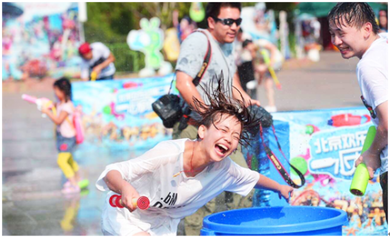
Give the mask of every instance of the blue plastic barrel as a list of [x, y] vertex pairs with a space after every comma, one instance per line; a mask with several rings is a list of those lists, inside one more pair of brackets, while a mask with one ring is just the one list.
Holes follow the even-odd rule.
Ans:
[[216, 213], [208, 216], [204, 218], [200, 235], [204, 236], [235, 235], [253, 236], [266, 235], [274, 235], [283, 236], [281, 235], [309, 236], [326, 235], [337, 236], [342, 236], [342, 226], [348, 224], [347, 215], [344, 211], [332, 208], [301, 206], [287, 206], [283, 207], [265, 207], [240, 209]]

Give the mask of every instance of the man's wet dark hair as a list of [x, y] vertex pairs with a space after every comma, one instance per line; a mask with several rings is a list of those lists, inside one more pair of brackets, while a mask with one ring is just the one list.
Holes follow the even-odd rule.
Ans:
[[[205, 93], [209, 104], [203, 103], [194, 97], [194, 110], [200, 115], [202, 119], [200, 123], [208, 128], [213, 124], [216, 129], [215, 123], [222, 120], [222, 116], [226, 114], [235, 117], [241, 124], [241, 133], [239, 143], [244, 146], [249, 145], [251, 137], [250, 130], [259, 126], [260, 120], [251, 115], [250, 110], [245, 106], [245, 102], [243, 97], [241, 93], [241, 100], [233, 99], [229, 97], [231, 95], [227, 92], [224, 92], [222, 87], [223, 85], [223, 76], [221, 73], [221, 77], [218, 80], [210, 81], [210, 85], [207, 89], [215, 89], [210, 92], [206, 90], [203, 86], [201, 86]], [[212, 88], [216, 81], [218, 85], [216, 89]], [[233, 86], [237, 91], [239, 90]]]
[[379, 27], [375, 19], [375, 15], [373, 10], [367, 3], [357, 2], [348, 2], [346, 3], [339, 3], [329, 12], [328, 17], [328, 22], [332, 22], [338, 26], [346, 25], [360, 29], [365, 23], [370, 22], [374, 33], [378, 35]]
[[208, 17], [217, 18], [220, 13], [220, 9], [223, 7], [237, 8], [241, 13], [241, 3], [239, 2], [211, 2], [207, 4], [206, 11], [206, 19], [207, 21]]

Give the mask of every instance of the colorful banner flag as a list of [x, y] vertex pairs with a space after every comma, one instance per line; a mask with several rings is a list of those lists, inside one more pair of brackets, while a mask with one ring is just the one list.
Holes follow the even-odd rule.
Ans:
[[[352, 178], [355, 171], [355, 160], [359, 157], [368, 129], [372, 124], [365, 108], [359, 108], [337, 109], [273, 113], [274, 121], [283, 121], [289, 125], [289, 149], [290, 163], [299, 169], [305, 176], [306, 183], [303, 187], [296, 189], [290, 200], [291, 205], [323, 206], [341, 209], [347, 212], [349, 224], [343, 227], [343, 234], [348, 236], [357, 235], [388, 235], [388, 227], [383, 209], [382, 192], [379, 182], [379, 175], [377, 171], [374, 179], [370, 180], [365, 195], [361, 197], [353, 196], [349, 190]], [[290, 174], [296, 184], [301, 183], [299, 178], [291, 169]], [[277, 153], [278, 148], [271, 145], [271, 149]], [[271, 178], [278, 176], [271, 173]], [[275, 167], [271, 164], [271, 170]], [[272, 135], [267, 137], [271, 139]]]
[[[293, 205], [322, 206], [341, 209], [347, 212], [349, 224], [343, 227], [343, 235], [388, 235], [388, 229], [383, 208], [382, 195], [378, 173], [369, 182], [365, 195], [361, 197], [354, 196], [350, 193], [349, 189], [355, 169], [354, 162], [360, 154], [368, 128], [372, 125], [370, 117], [364, 107], [357, 108], [286, 112], [273, 113], [274, 124], [277, 141], [271, 128], [264, 129], [264, 143], [269, 146], [296, 184], [300, 185], [300, 179], [294, 171], [290, 169], [288, 162], [296, 167], [305, 177], [305, 185], [295, 190], [288, 203], [273, 192], [256, 190], [253, 201], [254, 206], [284, 206], [288, 204]], [[82, 108], [83, 114], [82, 118], [86, 138], [81, 146], [82, 151], [87, 152], [89, 147], [93, 149], [108, 149], [113, 152], [130, 151], [132, 157], [138, 156], [147, 150], [155, 146], [158, 142], [171, 139], [172, 130], [164, 128], [160, 119], [152, 110], [151, 105], [156, 99], [168, 92], [174, 73], [163, 77], [87, 82], [77, 82], [72, 84], [72, 99], [75, 105]], [[287, 184], [276, 169], [266, 156], [259, 135], [250, 148], [244, 148], [243, 153], [250, 168], [259, 172], [280, 183]], [[178, 93], [172, 85], [173, 93]], [[284, 154], [279, 150], [278, 142]]]
[[[82, 117], [85, 130], [86, 142], [98, 144], [113, 149], [120, 149], [125, 150], [130, 149], [150, 148], [161, 141], [171, 139], [171, 129], [164, 128], [161, 119], [152, 111], [151, 104], [161, 96], [168, 92], [174, 73], [163, 77], [103, 81], [89, 82], [80, 82], [72, 83], [72, 100], [76, 106], [82, 108], [83, 115]], [[174, 85], [171, 92], [175, 93]]]

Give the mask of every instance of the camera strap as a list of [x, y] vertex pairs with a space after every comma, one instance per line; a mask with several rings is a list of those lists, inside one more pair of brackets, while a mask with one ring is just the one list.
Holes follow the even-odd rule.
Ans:
[[[208, 43], [206, 53], [204, 57], [203, 63], [200, 70], [193, 80], [194, 81], [192, 81], [195, 87], [198, 86], [206, 71], [209, 65], [210, 60], [212, 55], [212, 50], [210, 41], [208, 35], [204, 31], [198, 30], [195, 32], [199, 32], [205, 35]], [[185, 103], [184, 101], [182, 106], [183, 110], [183, 116], [180, 122], [181, 122], [179, 126], [179, 130], [183, 130], [187, 125], [188, 119], [189, 121], [191, 111], [189, 107], [185, 107]]]
[[[183, 130], [187, 125], [187, 123], [190, 119], [189, 114], [190, 116], [191, 110], [188, 105], [186, 105], [185, 101], [181, 101], [180, 97], [175, 94], [170, 94], [175, 78], [175, 75], [171, 82], [169, 87], [168, 94], [164, 95], [154, 102], [152, 104], [152, 108], [163, 121], [164, 126], [167, 128], [172, 128], [176, 121], [179, 120], [179, 130]], [[208, 67], [210, 59], [212, 54], [210, 41], [209, 38], [205, 32], [199, 30], [197, 31], [203, 33], [206, 37], [208, 43], [206, 53], [204, 57], [203, 63], [199, 72], [192, 81], [195, 86], [199, 85], [199, 83]]]
[[[194, 32], [199, 32], [204, 34], [206, 36], [208, 43], [207, 49], [206, 53], [204, 57], [203, 63], [200, 70], [193, 80], [194, 81], [192, 81], [196, 88], [196, 86], [198, 86], [201, 80], [209, 65], [210, 59], [212, 55], [212, 50], [209, 38], [205, 32], [200, 30], [198, 30]], [[168, 93], [169, 94], [171, 90], [174, 79], [172, 79]]]
[[206, 36], [208, 43], [206, 54], [205, 54], [203, 63], [199, 72], [193, 80], [193, 84], [196, 86], [198, 86], [203, 76], [209, 65], [210, 57], [211, 59], [212, 51], [211, 46], [209, 38], [205, 32], [200, 30], [195, 31], [198, 32], [202, 33]]
[[272, 151], [269, 147], [265, 145], [263, 134], [263, 129], [261, 123], [260, 124], [260, 135], [262, 142], [264, 148], [266, 152], [268, 158], [273, 164], [287, 184], [288, 184], [294, 188], [298, 188], [302, 187], [305, 183], [305, 178], [303, 175], [297, 168], [290, 164], [282, 150], [276, 135], [275, 129], [273, 123], [272, 126], [273, 134], [274, 134], [279, 150], [290, 166], [298, 175], [300, 177], [301, 183], [300, 185], [295, 184], [286, 170]]

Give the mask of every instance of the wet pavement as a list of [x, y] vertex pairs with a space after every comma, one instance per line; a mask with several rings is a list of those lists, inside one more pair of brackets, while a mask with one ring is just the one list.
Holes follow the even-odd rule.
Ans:
[[[81, 167], [81, 175], [90, 180], [90, 187], [79, 195], [64, 197], [60, 191], [64, 178], [56, 162], [57, 153], [55, 146], [53, 125], [49, 119], [42, 118], [35, 106], [22, 100], [21, 95], [25, 93], [41, 97], [54, 98], [51, 89], [51, 81], [46, 81], [47, 86], [39, 88], [26, 87], [23, 83], [13, 87], [3, 83], [2, 148], [3, 155], [2, 162], [2, 219], [3, 224], [2, 229], [3, 235], [102, 235], [100, 228], [101, 215], [105, 194], [99, 191], [93, 186], [96, 180], [107, 164], [114, 162], [127, 160], [138, 155], [133, 150], [119, 151], [107, 149], [101, 146], [82, 144], [74, 155]], [[275, 90], [278, 110], [282, 111], [361, 106], [360, 93], [355, 74], [357, 59], [343, 60], [338, 52], [323, 52], [319, 63], [288, 63], [278, 75], [283, 90]], [[259, 99], [266, 105], [265, 94], [261, 92], [263, 96]]]
[[[282, 90], [275, 89], [275, 101], [278, 111], [309, 110], [315, 109], [336, 108], [363, 106], [360, 99], [360, 92], [355, 71], [358, 60], [357, 58], [346, 60], [341, 58], [340, 52], [322, 52], [320, 62], [314, 63], [302, 63], [294, 61], [293, 64], [285, 64], [283, 69], [277, 75], [282, 86]], [[262, 105], [267, 105], [264, 88], [261, 86], [261, 95], [260, 100]]]

